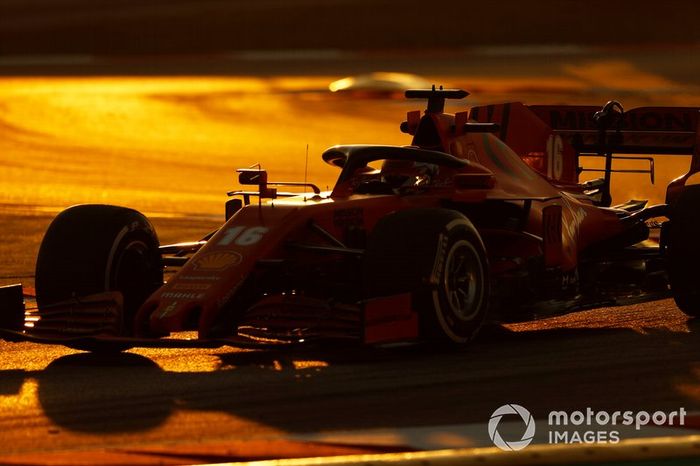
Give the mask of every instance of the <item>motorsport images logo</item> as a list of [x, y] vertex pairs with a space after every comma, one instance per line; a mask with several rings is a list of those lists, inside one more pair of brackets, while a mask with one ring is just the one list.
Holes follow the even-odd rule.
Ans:
[[[506, 404], [495, 410], [490, 419], [488, 425], [488, 432], [491, 439], [495, 446], [505, 451], [518, 451], [528, 446], [532, 441], [534, 437], [536, 428], [534, 419], [529, 411], [525, 408], [516, 404]], [[514, 441], [505, 441], [498, 430], [499, 423], [504, 415], [519, 415], [525, 425], [525, 429], [520, 440]]]
[[[549, 444], [576, 444], [619, 443], [623, 435], [628, 435], [649, 425], [672, 427], [685, 425], [686, 409], [682, 407], [674, 411], [643, 411], [619, 410], [611, 412], [603, 410], [595, 410], [588, 407], [584, 409], [569, 412], [561, 410], [550, 411], [546, 423], [546, 435], [542, 434]], [[495, 446], [505, 451], [516, 451], [524, 449], [533, 441], [536, 429], [534, 418], [526, 408], [517, 404], [505, 404], [494, 411], [488, 423], [488, 433]], [[519, 416], [523, 424], [507, 419], [502, 423], [503, 416], [514, 416]], [[522, 435], [517, 439], [521, 431]]]

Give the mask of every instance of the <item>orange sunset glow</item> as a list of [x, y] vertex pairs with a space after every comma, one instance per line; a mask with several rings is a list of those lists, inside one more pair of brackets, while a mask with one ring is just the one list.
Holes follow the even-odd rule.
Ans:
[[[700, 456], [700, 185], [700, 2], [687, 0], [502, 0], [498, 2], [395, 0], [0, 0], [0, 465], [71, 466], [249, 464], [329, 465], [334, 464], [598, 464], [613, 465], [690, 464]], [[619, 155], [605, 171], [611, 150]]]

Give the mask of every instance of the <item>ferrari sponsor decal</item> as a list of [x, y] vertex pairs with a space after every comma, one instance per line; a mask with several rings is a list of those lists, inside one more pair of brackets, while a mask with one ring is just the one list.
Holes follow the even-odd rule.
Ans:
[[623, 129], [634, 130], [654, 130], [683, 131], [692, 131], [695, 129], [692, 121], [691, 113], [672, 112], [658, 112], [654, 111], [646, 112], [639, 112], [631, 111], [625, 114], [623, 124]]
[[[676, 111], [666, 111], [657, 109], [643, 110], [634, 109], [625, 113], [621, 129], [635, 131], [694, 131], [694, 119], [691, 112], [680, 109]], [[573, 110], [551, 110], [550, 115], [550, 126], [555, 129], [564, 130], [593, 130], [598, 128], [593, 118], [594, 110]]]
[[226, 246], [232, 244], [240, 246], [249, 246], [258, 243], [269, 230], [269, 228], [260, 226], [249, 227], [243, 226], [237, 226], [226, 229], [221, 237], [216, 244], [218, 246]]
[[200, 256], [196, 257], [192, 260], [194, 269], [198, 271], [216, 271], [216, 272], [225, 270], [240, 263], [243, 257], [235, 251], [219, 251], [215, 252], [206, 253]]
[[179, 275], [178, 280], [202, 281], [216, 281], [220, 280], [220, 276], [206, 275]]
[[163, 309], [159, 316], [162, 319], [167, 317], [172, 313], [174, 312], [177, 307], [178, 303], [178, 301], [174, 301], [171, 303]]
[[563, 211], [564, 217], [562, 228], [564, 235], [568, 241], [564, 242], [566, 248], [569, 249], [569, 253], [573, 255], [573, 247], [578, 243], [579, 227], [587, 215], [587, 212], [582, 207], [571, 201], [565, 193], [562, 193], [562, 200], [566, 205], [567, 208]]
[[204, 297], [204, 294], [200, 293], [188, 292], [165, 292], [161, 294], [161, 298], [176, 299], [200, 299]]
[[212, 285], [208, 283], [176, 283], [169, 286], [173, 290], [197, 290], [201, 291], [209, 289]]
[[595, 129], [596, 127], [593, 117], [594, 112], [574, 111], [575, 110], [563, 111], [554, 110], [550, 112], [550, 126], [555, 129]]

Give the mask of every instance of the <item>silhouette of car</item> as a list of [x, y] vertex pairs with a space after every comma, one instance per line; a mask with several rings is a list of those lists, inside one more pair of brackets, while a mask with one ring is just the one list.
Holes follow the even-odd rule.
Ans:
[[[406, 91], [407, 98], [428, 99], [426, 111], [410, 111], [400, 129], [413, 137], [411, 146], [347, 145], [328, 148], [321, 157], [341, 171], [332, 192], [323, 192], [311, 183], [272, 183], [262, 168], [238, 169], [240, 184], [258, 188], [231, 192], [224, 225], [200, 241], [160, 246], [151, 222], [134, 209], [105, 205], [76, 205], [57, 215], [41, 243], [36, 269], [36, 308], [24, 309], [18, 287], [6, 288], [0, 327], [5, 340], [56, 343], [88, 350], [119, 350], [134, 346], [203, 347], [227, 345], [250, 347], [293, 344], [330, 339], [372, 344], [426, 339], [460, 345], [472, 340], [485, 321], [519, 321], [592, 307], [650, 300], [672, 295], [681, 310], [692, 317], [700, 313], [696, 270], [700, 259], [700, 221], [696, 211], [700, 201], [698, 108], [641, 108], [626, 112], [614, 100], [602, 108], [578, 106], [528, 106], [518, 103], [476, 107], [453, 115], [444, 113], [444, 100], [465, 98], [467, 91], [434, 89]], [[685, 154], [691, 156], [690, 171], [668, 185], [666, 203], [647, 207], [645, 201], [631, 201], [611, 207], [610, 184], [614, 160], [626, 154]], [[605, 161], [602, 179], [579, 183], [579, 155], [601, 156]], [[651, 163], [646, 173], [654, 174], [653, 158], [636, 156]]]

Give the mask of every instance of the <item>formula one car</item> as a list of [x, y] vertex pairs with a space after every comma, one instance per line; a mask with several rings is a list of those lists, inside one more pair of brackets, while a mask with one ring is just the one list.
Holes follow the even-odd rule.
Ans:
[[[24, 309], [20, 286], [5, 287], [0, 324], [3, 339], [52, 343], [93, 350], [119, 350], [133, 346], [204, 347], [227, 345], [253, 347], [323, 340], [346, 340], [372, 344], [416, 340], [463, 344], [471, 340], [485, 321], [516, 321], [591, 307], [649, 300], [672, 295], [681, 310], [692, 317], [700, 314], [700, 295], [696, 271], [700, 260], [700, 177], [700, 136], [698, 108], [638, 108], [627, 112], [614, 100], [601, 108], [580, 106], [528, 106], [518, 103], [477, 107], [453, 115], [444, 113], [445, 99], [464, 99], [467, 91], [434, 89], [406, 91], [407, 98], [428, 99], [426, 111], [410, 111], [399, 129], [414, 137], [410, 146], [358, 145], [334, 146], [322, 153], [323, 160], [341, 170], [333, 191], [323, 192], [311, 183], [272, 183], [263, 168], [238, 169], [239, 182], [258, 189], [229, 192], [224, 226], [200, 241], [160, 246], [154, 228], [143, 215], [129, 208], [104, 205], [75, 205], [57, 216], [43, 238], [36, 266], [36, 308]], [[623, 154], [692, 155], [689, 172], [669, 184], [665, 203], [647, 207], [645, 201], [634, 200], [611, 207], [610, 184], [615, 159], [636, 157]], [[601, 156], [605, 163], [602, 179], [579, 182], [579, 155]], [[635, 156], [651, 166], [640, 172], [654, 174], [653, 158]], [[281, 192], [302, 187], [308, 192]]]

